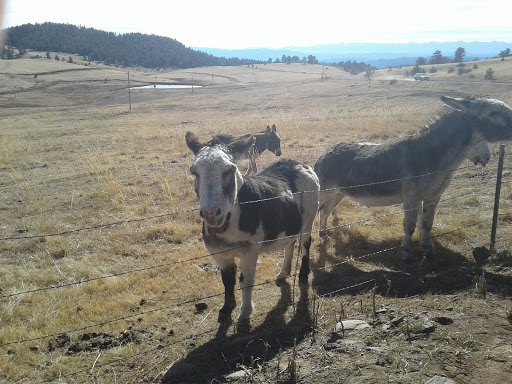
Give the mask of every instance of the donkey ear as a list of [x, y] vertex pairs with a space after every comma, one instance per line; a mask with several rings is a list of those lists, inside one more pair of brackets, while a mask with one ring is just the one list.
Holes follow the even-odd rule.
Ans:
[[193, 133], [189, 131], [190, 132], [187, 132], [185, 137], [188, 148], [196, 155], [198, 154], [200, 150], [205, 146], [199, 142], [199, 138]]
[[277, 130], [275, 124], [272, 125], [272, 130], [273, 132], [277, 132]]
[[269, 125], [267, 125], [265, 133], [268, 134], [270, 134], [272, 131]]
[[465, 104], [467, 104], [467, 101], [461, 98], [454, 98], [446, 96], [442, 96], [441, 99], [442, 101], [452, 108], [456, 110], [462, 111], [466, 111], [468, 109], [467, 108]]
[[228, 148], [231, 153], [232, 154], [243, 153], [250, 149], [255, 143], [256, 139], [252, 134], [245, 138], [244, 138], [234, 141], [228, 145]]

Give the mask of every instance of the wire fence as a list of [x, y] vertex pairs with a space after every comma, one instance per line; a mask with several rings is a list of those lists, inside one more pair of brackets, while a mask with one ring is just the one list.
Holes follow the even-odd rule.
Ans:
[[[108, 325], [151, 314], [217, 298], [222, 297], [225, 292], [219, 292], [197, 298], [182, 300], [171, 304], [148, 310], [142, 311], [76, 328], [68, 329], [35, 337], [8, 341], [0, 344], [3, 347], [36, 342], [56, 337], [62, 334], [73, 334], [96, 328], [103, 328]], [[1, 295], [0, 299], [7, 300], [20, 296], [81, 285], [100, 280], [110, 279], [128, 275], [186, 263], [191, 263], [212, 256], [206, 253], [203, 255], [141, 268], [133, 269], [117, 273], [69, 282]], [[178, 211], [138, 218], [117, 221], [106, 224], [101, 224], [52, 233], [18, 236], [11, 236], [0, 238], [0, 241], [21, 241], [29, 239], [72, 235], [79, 232], [113, 228], [119, 225], [192, 214], [200, 209], [188, 209], [186, 210]], [[156, 348], [151, 348], [130, 355], [94, 365], [94, 369], [98, 370], [104, 367], [120, 363], [181, 343], [201, 335], [207, 335], [217, 331], [218, 327], [216, 326], [199, 334], [195, 333], [185, 336], [180, 339]], [[394, 246], [347, 259], [325, 266], [321, 266], [311, 269], [312, 273], [339, 267], [345, 264], [355, 261], [359, 261], [391, 251], [398, 250], [401, 246]], [[403, 215], [405, 210], [401, 209], [396, 212], [373, 216], [368, 218], [332, 226], [325, 229], [325, 231], [332, 231], [392, 216]], [[318, 296], [326, 298], [354, 288], [361, 287], [376, 282], [374, 278], [343, 287], [337, 287]], [[491, 221], [491, 217], [432, 236], [431, 239], [439, 238], [469, 228], [475, 227]], [[234, 247], [217, 253], [231, 252], [245, 247], [297, 237], [298, 235], [293, 235]], [[448, 202], [479, 192], [474, 189], [470, 191], [444, 198], [440, 202]], [[63, 379], [93, 371], [89, 367], [59, 377]], [[350, 186], [343, 188], [354, 188], [389, 182], [403, 181], [410, 178], [401, 178], [369, 184]], [[270, 284], [274, 284], [275, 280], [267, 280], [253, 285], [252, 288], [262, 288]], [[265, 199], [247, 202], [240, 204], [257, 204], [271, 199]], [[411, 177], [411, 179], [433, 175], [435, 173], [428, 173]], [[321, 230], [316, 230], [300, 235], [309, 235], [322, 232]], [[264, 312], [250, 318], [255, 319], [270, 313]], [[507, 212], [499, 215], [508, 217], [512, 214]], [[452, 173], [456, 170], [449, 170], [441, 173]], [[470, 167], [459, 167], [459, 171]], [[326, 192], [333, 189], [327, 189], [319, 192]], [[291, 277], [297, 277], [296, 271]], [[510, 242], [510, 238], [502, 241]], [[306, 191], [305, 193], [316, 191]], [[289, 304], [284, 307], [288, 308]], [[414, 207], [418, 209], [422, 207]]]
[[[0, 237], [0, 241], [19, 240], [52, 237], [63, 236], [81, 232], [107, 228], [113, 228], [119, 225], [146, 221], [174, 216], [185, 215], [194, 212], [198, 212], [200, 208], [196, 208], [153, 215], [146, 217], [115, 221], [110, 223], [85, 226], [84, 227], [50, 233], [29, 235], [15, 236]], [[472, 168], [472, 165], [438, 172], [432, 172], [406, 177], [355, 185], [351, 185], [335, 188], [331, 188], [320, 190], [320, 193], [329, 192], [338, 189], [349, 189], [365, 187], [408, 180], [412, 180], [433, 175], [454, 173], [454, 172]], [[245, 202], [241, 202], [236, 204], [245, 205], [259, 203], [278, 199], [282, 198], [279, 196]], [[303, 191], [292, 193], [295, 195], [302, 193], [315, 193], [318, 191]]]
[[[117, 273], [71, 282], [53, 285], [48, 287], [44, 287], [2, 295], [0, 295], [0, 299], [13, 297], [30, 293], [33, 293], [79, 285], [95, 281], [119, 277], [139, 272], [144, 272], [152, 270], [200, 260], [211, 256], [231, 252], [242, 248], [246, 248], [254, 245], [275, 242], [289, 238], [297, 237], [300, 235], [292, 235], [281, 237], [232, 247], [226, 250], [207, 254], [192, 258], [165, 263], [152, 266], [134, 269]], [[402, 210], [392, 213], [373, 216], [370, 218], [363, 219], [325, 228], [322, 230], [316, 230], [309, 232], [303, 232], [302, 235], [309, 235], [346, 227], [350, 227], [359, 224], [363, 224], [375, 220], [393, 216], [402, 215], [406, 212], [422, 208], [433, 204], [433, 203], [420, 206], [406, 210]], [[159, 215], [141, 219], [123, 221], [116, 223], [138, 222], [158, 217], [169, 217], [180, 213], [173, 213], [171, 214]], [[440, 202], [445, 202], [474, 194], [474, 190], [460, 194], [445, 199], [441, 199]], [[65, 235], [81, 231], [75, 230], [64, 233], [47, 235], [52, 236]], [[192, 212], [197, 210], [182, 211], [182, 214]], [[253, 203], [269, 200], [267, 199], [250, 202]], [[101, 227], [109, 227], [116, 224], [109, 224]], [[34, 237], [23, 237], [16, 240], [25, 239]], [[43, 236], [34, 236], [38, 238]]]

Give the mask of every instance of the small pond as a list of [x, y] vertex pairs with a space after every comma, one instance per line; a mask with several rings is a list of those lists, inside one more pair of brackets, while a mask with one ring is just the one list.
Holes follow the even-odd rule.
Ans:
[[129, 88], [132, 89], [182, 89], [201, 88], [201, 86], [195, 85], [190, 85], [172, 84], [174, 85], [166, 84], [155, 84], [153, 85], [140, 86], [134, 87]]

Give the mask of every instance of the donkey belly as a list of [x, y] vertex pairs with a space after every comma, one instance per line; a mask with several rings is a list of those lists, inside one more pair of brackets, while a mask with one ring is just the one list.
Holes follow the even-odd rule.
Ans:
[[401, 194], [391, 195], [373, 195], [375, 196], [368, 195], [361, 195], [347, 194], [350, 198], [356, 201], [362, 205], [370, 207], [387, 206], [398, 204], [402, 204], [402, 198]]
[[369, 207], [376, 206], [387, 206], [397, 204], [401, 204], [403, 201], [402, 189], [399, 183], [392, 183], [378, 184], [361, 187], [341, 189], [343, 193], [361, 204]]

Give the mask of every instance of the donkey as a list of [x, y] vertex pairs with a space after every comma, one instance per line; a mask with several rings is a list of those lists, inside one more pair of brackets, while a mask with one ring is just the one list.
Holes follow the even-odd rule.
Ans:
[[487, 142], [483, 141], [468, 149], [466, 156], [467, 159], [471, 161], [475, 165], [481, 164], [484, 168], [491, 159], [491, 152]]
[[441, 195], [449, 185], [454, 171], [467, 156], [476, 163], [486, 163], [488, 147], [481, 142], [496, 142], [512, 139], [512, 109], [502, 102], [494, 99], [463, 99], [444, 96], [440, 99], [454, 109], [449, 112], [445, 112], [418, 134], [390, 143], [374, 146], [341, 143], [331, 148], [317, 159], [314, 168], [319, 178], [322, 191], [319, 199], [320, 227], [321, 235], [325, 236], [328, 216], [346, 195], [366, 206], [384, 206], [403, 203], [404, 213], [403, 227], [404, 235], [401, 247], [402, 255], [407, 262], [411, 260], [410, 248], [411, 238], [415, 230], [419, 211], [422, 206], [420, 248], [426, 257], [434, 257], [430, 236], [436, 208]]
[[273, 125], [271, 129], [267, 124], [266, 130], [258, 133], [253, 134], [247, 134], [240, 136], [235, 136], [227, 134], [219, 134], [214, 136], [207, 144], [211, 146], [215, 144], [229, 144], [234, 141], [248, 137], [252, 135], [254, 136], [256, 140], [254, 146], [250, 147], [246, 152], [239, 154], [235, 154], [235, 160], [239, 160], [245, 158], [249, 158], [249, 169], [247, 174], [249, 174], [257, 172], [256, 158], [267, 149], [279, 157], [282, 153], [280, 145], [281, 139], [277, 133], [276, 125]]
[[258, 253], [284, 249], [284, 261], [277, 279], [282, 280], [290, 275], [293, 250], [297, 239], [301, 233], [302, 260], [299, 278], [306, 281], [309, 273], [309, 251], [311, 243], [311, 231], [318, 207], [319, 181], [312, 168], [293, 160], [281, 160], [268, 166], [255, 175], [247, 177], [242, 176], [234, 161], [235, 156], [245, 152], [254, 145], [256, 138], [251, 135], [243, 137], [228, 144], [201, 144], [197, 136], [191, 132], [187, 132], [185, 139], [188, 147], [196, 156], [190, 171], [195, 177], [195, 191], [199, 199], [200, 215], [203, 220], [202, 232], [205, 245], [220, 269], [225, 291], [225, 302], [219, 313], [219, 322], [229, 321], [235, 305], [234, 289], [236, 272], [235, 257], [240, 258], [240, 287], [242, 291], [242, 303], [238, 321], [248, 321], [253, 309], [252, 296]]

